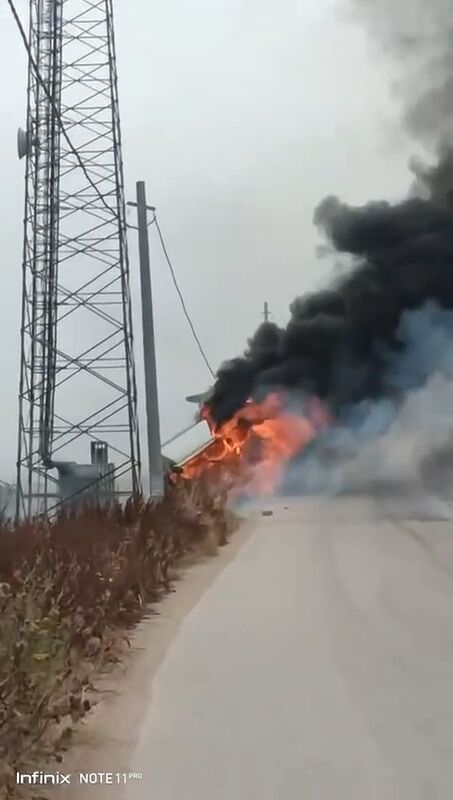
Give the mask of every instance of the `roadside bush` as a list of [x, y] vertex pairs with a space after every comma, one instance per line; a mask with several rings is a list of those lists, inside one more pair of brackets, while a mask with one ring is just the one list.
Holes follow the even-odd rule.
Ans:
[[149, 605], [171, 588], [172, 571], [184, 555], [203, 546], [208, 539], [225, 545], [234, 523], [225, 506], [225, 497], [214, 493], [201, 481], [191, 483], [178, 479], [168, 488], [164, 501], [154, 506], [138, 498], [108, 510], [94, 509], [75, 515], [61, 514], [51, 522], [39, 521], [17, 527], [5, 522], [0, 523], [0, 797], [14, 797], [14, 771], [31, 766], [42, 767], [43, 759], [53, 756], [59, 761], [70, 737], [72, 725], [90, 709], [90, 686], [93, 675], [118, 658], [129, 627], [141, 618]]

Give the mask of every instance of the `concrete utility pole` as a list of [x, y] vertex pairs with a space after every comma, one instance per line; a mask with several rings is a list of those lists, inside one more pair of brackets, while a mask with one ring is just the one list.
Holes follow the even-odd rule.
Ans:
[[137, 203], [127, 203], [137, 208], [140, 265], [143, 339], [147, 428], [150, 495], [152, 499], [161, 499], [164, 494], [163, 462], [161, 448], [158, 394], [153, 309], [148, 230], [148, 210], [155, 211], [153, 207], [147, 206], [145, 184], [142, 180], [137, 185]]
[[265, 302], [264, 305], [264, 309], [263, 313], [264, 319], [266, 323], [269, 322], [270, 316], [268, 302]]

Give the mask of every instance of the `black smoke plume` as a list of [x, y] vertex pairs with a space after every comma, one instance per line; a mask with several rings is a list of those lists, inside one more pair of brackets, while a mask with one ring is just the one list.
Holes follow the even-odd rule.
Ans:
[[422, 307], [430, 300], [442, 309], [453, 309], [453, 215], [447, 195], [441, 196], [442, 176], [451, 169], [452, 161], [448, 158], [434, 170], [425, 174], [426, 185], [436, 187], [430, 199], [412, 198], [395, 205], [384, 202], [376, 202], [357, 208], [346, 206], [334, 197], [326, 198], [315, 211], [315, 222], [339, 252], [351, 254], [355, 262], [352, 270], [328, 289], [296, 299], [291, 306], [291, 318], [285, 330], [266, 322], [255, 332], [243, 356], [226, 363], [219, 370], [209, 404], [215, 420], [220, 424], [243, 406], [248, 397], [260, 398], [274, 389], [290, 389], [292, 394], [315, 395], [326, 402], [334, 412], [365, 399], [398, 394], [398, 384], [392, 378], [391, 365], [394, 357], [402, 353], [406, 345], [400, 329], [403, 315]]
[[404, 120], [409, 129], [437, 151], [436, 167], [414, 166], [415, 182], [410, 198], [400, 203], [372, 202], [362, 207], [350, 207], [331, 196], [320, 202], [313, 220], [337, 251], [352, 256], [351, 272], [323, 291], [295, 299], [290, 308], [290, 320], [285, 330], [266, 322], [256, 331], [243, 355], [221, 366], [208, 404], [217, 424], [229, 419], [250, 397], [260, 399], [272, 390], [289, 390], [291, 397], [315, 395], [324, 401], [336, 415], [364, 400], [387, 397], [398, 398], [407, 388], [414, 388], [429, 378], [430, 363], [416, 369], [403, 386], [394, 367], [409, 346], [405, 332], [408, 314], [424, 308], [453, 309], [453, 121], [453, 18], [450, 0], [349, 0], [350, 5], [366, 24], [381, 49], [396, 61], [398, 75], [397, 90], [404, 100]]

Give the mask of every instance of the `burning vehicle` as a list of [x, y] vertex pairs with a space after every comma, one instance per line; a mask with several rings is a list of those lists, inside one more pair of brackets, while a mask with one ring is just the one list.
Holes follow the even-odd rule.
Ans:
[[[212, 438], [208, 445], [181, 466], [181, 474], [188, 480], [204, 474], [229, 473], [235, 491], [251, 495], [274, 492], [281, 486], [290, 467], [315, 455], [321, 465], [352, 458], [364, 436], [370, 437], [381, 407], [390, 408], [389, 421], [408, 394], [422, 387], [436, 373], [453, 376], [451, 345], [453, 338], [453, 219], [449, 179], [453, 173], [453, 150], [444, 147], [434, 168], [417, 169], [419, 192], [398, 203], [376, 202], [353, 208], [332, 197], [324, 199], [315, 212], [314, 222], [337, 252], [350, 256], [350, 269], [326, 289], [294, 300], [290, 308], [290, 321], [284, 329], [266, 320], [251, 338], [243, 355], [221, 365], [214, 386], [201, 408], [200, 416], [208, 423]], [[348, 432], [349, 436], [338, 436], [338, 431]]]
[[212, 441], [181, 466], [181, 475], [187, 479], [197, 478], [206, 473], [214, 475], [220, 470], [229, 474], [236, 486], [236, 490], [248, 495], [273, 493], [280, 485], [286, 464], [306, 447], [316, 436], [318, 431], [328, 423], [327, 415], [317, 401], [311, 400], [297, 410], [292, 407], [283, 393], [272, 393], [260, 402], [250, 399], [228, 420], [220, 424], [213, 420], [209, 402], [202, 407], [201, 415], [208, 423], [212, 436]]

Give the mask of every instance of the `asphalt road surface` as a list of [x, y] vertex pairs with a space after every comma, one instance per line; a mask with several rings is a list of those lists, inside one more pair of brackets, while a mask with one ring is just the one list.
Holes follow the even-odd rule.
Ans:
[[405, 497], [390, 495], [277, 501], [271, 505], [273, 516], [258, 515], [251, 537], [186, 619], [152, 685], [149, 696], [142, 699], [148, 710], [131, 769], [143, 773], [143, 781], [128, 785], [125, 800], [363, 800], [450, 800], [453, 796], [453, 518], [451, 504], [416, 491]]

